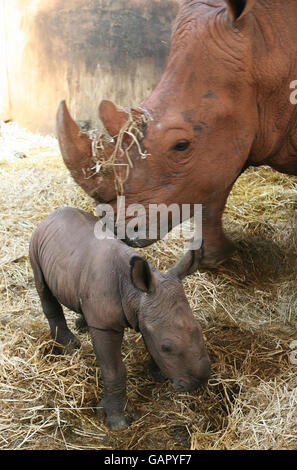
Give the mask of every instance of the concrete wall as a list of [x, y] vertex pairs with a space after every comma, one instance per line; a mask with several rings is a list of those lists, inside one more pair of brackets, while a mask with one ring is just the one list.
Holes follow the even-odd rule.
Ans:
[[11, 119], [11, 109], [9, 97], [10, 96], [8, 84], [8, 79], [7, 56], [6, 44], [5, 27], [4, 2], [1, 2], [0, 5], [0, 119], [5, 120]]
[[169, 50], [171, 25], [178, 9], [178, 0], [0, 0], [0, 120], [12, 119], [28, 129], [43, 133], [54, 133], [56, 110], [60, 99], [66, 99], [74, 118], [80, 120], [91, 120], [93, 125], [97, 122], [97, 106], [102, 99], [110, 99], [120, 105], [136, 105], [148, 96], [158, 82], [164, 69]]

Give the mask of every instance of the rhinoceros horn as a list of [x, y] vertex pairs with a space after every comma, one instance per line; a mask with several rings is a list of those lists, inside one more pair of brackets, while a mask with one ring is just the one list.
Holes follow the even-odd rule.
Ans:
[[63, 100], [59, 106], [57, 113], [56, 121], [57, 135], [63, 159], [73, 178], [77, 184], [81, 186], [84, 191], [97, 201], [101, 201], [100, 193], [104, 191], [105, 199], [111, 200], [115, 197], [113, 185], [108, 185], [110, 189], [103, 188], [107, 184], [102, 176], [94, 171], [95, 163], [93, 159], [92, 146], [92, 142], [88, 135], [81, 132], [77, 124], [72, 118], [66, 104]]
[[82, 182], [84, 174], [90, 167], [92, 155], [92, 144], [90, 139], [86, 134], [82, 134], [78, 126], [72, 118], [69, 112], [65, 101], [62, 101], [59, 106], [57, 113], [56, 123], [57, 135], [63, 159], [67, 167], [76, 181], [88, 192]]

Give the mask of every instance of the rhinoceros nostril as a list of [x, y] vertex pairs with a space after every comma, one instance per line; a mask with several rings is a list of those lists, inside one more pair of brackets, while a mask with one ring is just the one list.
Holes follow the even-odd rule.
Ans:
[[177, 381], [171, 381], [173, 384], [174, 389], [177, 391], [181, 392], [186, 390], [185, 385], [181, 380]]

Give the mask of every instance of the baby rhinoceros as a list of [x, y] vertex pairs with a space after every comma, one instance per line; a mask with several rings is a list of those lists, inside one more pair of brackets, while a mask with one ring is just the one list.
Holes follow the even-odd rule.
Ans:
[[188, 251], [177, 264], [164, 274], [158, 271], [134, 250], [117, 239], [99, 239], [95, 237], [95, 226], [98, 221], [96, 217], [83, 211], [68, 207], [63, 207], [50, 214], [35, 230], [30, 240], [30, 259], [37, 289], [45, 315], [49, 323], [52, 337], [68, 352], [79, 346], [79, 342], [67, 326], [61, 304], [82, 315], [83, 321], [88, 326], [97, 360], [102, 373], [104, 388], [104, 396], [98, 407], [104, 411], [107, 426], [112, 429], [123, 429], [129, 425], [125, 414], [126, 400], [126, 370], [121, 357], [121, 346], [125, 327], [141, 332], [146, 346], [151, 356], [151, 371], [157, 376], [167, 378], [172, 381], [174, 388], [179, 391], [188, 391], [196, 388], [208, 379], [210, 371], [210, 361], [206, 350], [200, 325], [195, 319], [185, 296], [181, 281], [187, 275], [197, 269], [201, 253], [197, 251]]

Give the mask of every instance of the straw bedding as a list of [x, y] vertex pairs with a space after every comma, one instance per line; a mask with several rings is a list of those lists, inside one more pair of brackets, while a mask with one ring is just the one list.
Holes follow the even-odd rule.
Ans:
[[[231, 259], [218, 268], [192, 275], [184, 281], [185, 290], [194, 314], [201, 322], [212, 363], [212, 374], [208, 386], [192, 393], [176, 393], [170, 383], [158, 384], [147, 374], [146, 365], [148, 358], [140, 335], [132, 331], [125, 332], [123, 355], [128, 372], [128, 396], [139, 409], [140, 417], [125, 432], [111, 432], [96, 418], [93, 408], [102, 395], [102, 387], [89, 336], [79, 335], [83, 347], [71, 357], [54, 355], [48, 327], [39, 303], [28, 258], [28, 242], [35, 225], [56, 208], [64, 204], [92, 211], [93, 203], [72, 181], [62, 162], [56, 140], [50, 137], [41, 137], [24, 131], [13, 124], [2, 124], [0, 138], [0, 202], [1, 212], [0, 251], [0, 449], [271, 449], [297, 449], [297, 366], [289, 362], [291, 342], [297, 339], [296, 255], [297, 251], [297, 178], [284, 176], [265, 167], [246, 171], [238, 180], [229, 199], [224, 218], [226, 231], [239, 248]], [[161, 270], [166, 270], [182, 253], [183, 241], [162, 240], [141, 252]], [[66, 310], [68, 324], [74, 330], [74, 315]]]

